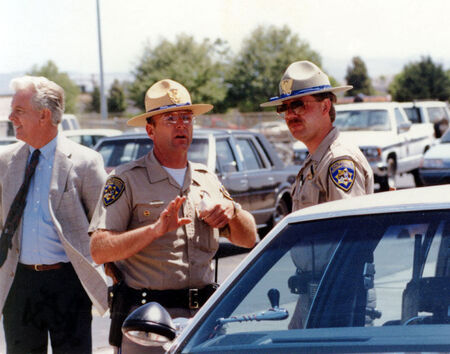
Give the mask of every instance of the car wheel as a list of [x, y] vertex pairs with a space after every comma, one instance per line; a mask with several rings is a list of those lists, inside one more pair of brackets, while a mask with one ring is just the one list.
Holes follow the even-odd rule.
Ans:
[[424, 184], [420, 176], [419, 171], [420, 170], [416, 169], [411, 172], [414, 178], [415, 185], [416, 187], [420, 187], [424, 186]]
[[280, 199], [278, 202], [273, 215], [273, 221], [272, 223], [274, 227], [279, 221], [281, 221], [288, 213], [289, 215], [289, 209], [285, 200], [284, 199]]
[[380, 183], [380, 191], [388, 191], [394, 189], [395, 189], [396, 164], [395, 160], [393, 157], [389, 157], [387, 161], [387, 175], [381, 179]]
[[276, 206], [271, 220], [267, 226], [261, 229], [259, 233], [260, 239], [263, 239], [266, 234], [280, 221], [290, 212], [289, 208], [286, 201], [283, 198], [279, 199]]

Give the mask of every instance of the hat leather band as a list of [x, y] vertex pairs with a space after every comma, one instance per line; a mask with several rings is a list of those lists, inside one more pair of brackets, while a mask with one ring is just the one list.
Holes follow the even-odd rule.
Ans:
[[151, 112], [165, 109], [174, 107], [189, 106], [192, 104], [189, 102], [182, 104], [176, 104], [163, 106], [153, 109], [147, 111], [147, 113]]
[[330, 85], [324, 85], [320, 86], [317, 86], [305, 89], [303, 89], [290, 92], [292, 93], [286, 94], [282, 94], [282, 95], [270, 98], [269, 101], [272, 101], [287, 97], [288, 97], [300, 94], [312, 92], [330, 88], [332, 88], [332, 86]]

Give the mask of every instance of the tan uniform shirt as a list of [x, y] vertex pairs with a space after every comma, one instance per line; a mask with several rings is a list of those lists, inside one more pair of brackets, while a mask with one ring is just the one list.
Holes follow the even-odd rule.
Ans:
[[293, 211], [324, 202], [348, 198], [360, 195], [373, 193], [373, 172], [365, 157], [357, 146], [351, 144], [343, 139], [336, 128], [333, 128], [321, 143], [314, 154], [308, 156], [298, 174], [291, 193], [293, 201]]
[[170, 232], [155, 240], [148, 246], [130, 258], [115, 263], [122, 272], [128, 286], [135, 288], [148, 288], [158, 290], [190, 288], [200, 288], [214, 281], [214, 269], [211, 261], [218, 248], [219, 233], [197, 217], [196, 208], [201, 200], [201, 195], [206, 192], [214, 200], [224, 199], [227, 194], [217, 177], [208, 171], [204, 165], [189, 162], [182, 187], [166, 172], [151, 152], [147, 156], [119, 167], [110, 175], [106, 184], [104, 196], [99, 202], [89, 230], [103, 229], [120, 232], [151, 224], [157, 220], [160, 214], [176, 196], [186, 196], [186, 200], [180, 210], [180, 217], [187, 217], [192, 219], [191, 223]]

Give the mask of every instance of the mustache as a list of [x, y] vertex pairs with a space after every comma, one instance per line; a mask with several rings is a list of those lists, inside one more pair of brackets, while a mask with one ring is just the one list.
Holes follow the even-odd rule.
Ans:
[[290, 119], [287, 122], [288, 125], [296, 124], [298, 123], [302, 123], [304, 122], [303, 119], [302, 119], [298, 117]]

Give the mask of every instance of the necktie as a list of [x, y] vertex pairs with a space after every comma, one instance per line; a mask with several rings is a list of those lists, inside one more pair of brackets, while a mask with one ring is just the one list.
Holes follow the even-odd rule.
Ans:
[[12, 203], [5, 222], [0, 239], [0, 268], [4, 263], [7, 257], [8, 249], [12, 249], [12, 238], [19, 224], [25, 207], [27, 194], [31, 178], [32, 178], [39, 160], [40, 150], [36, 149], [33, 153], [27, 167], [24, 180]]

